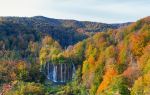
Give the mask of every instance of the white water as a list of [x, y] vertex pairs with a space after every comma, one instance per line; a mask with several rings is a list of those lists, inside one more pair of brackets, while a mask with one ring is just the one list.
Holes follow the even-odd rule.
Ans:
[[56, 64], [47, 63], [46, 69], [47, 71], [47, 79], [52, 81], [53, 82], [57, 83], [58, 82], [64, 83], [71, 80], [75, 75], [75, 69], [76, 71], [75, 66], [74, 64], [70, 65], [66, 64], [60, 64], [54, 65]]
[[61, 81], [59, 82], [63, 82], [63, 67], [62, 69], [63, 64], [61, 64], [61, 78], [60, 76]]
[[49, 68], [50, 70], [49, 66], [49, 62], [48, 65], [48, 70], [47, 68], [48, 72], [47, 78], [50, 79], [50, 72]]
[[76, 65], [72, 64], [73, 68], [73, 72], [72, 79], [75, 75], [75, 70], [76, 72], [75, 66]]
[[53, 81], [56, 82], [57, 82], [57, 65], [56, 67], [53, 63]]

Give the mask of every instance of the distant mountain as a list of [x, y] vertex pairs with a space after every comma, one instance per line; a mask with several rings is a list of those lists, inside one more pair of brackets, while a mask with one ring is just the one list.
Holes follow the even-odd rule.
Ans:
[[[117, 24], [109, 24], [93, 22], [85, 21], [68, 20], [56, 19], [49, 18], [41, 16], [36, 16], [34, 17], [0, 17], [0, 39], [1, 43], [6, 43], [5, 47], [11, 49], [18, 48], [18, 44], [19, 44], [21, 40], [23, 44], [24, 42], [23, 46], [24, 50], [26, 48], [30, 40], [35, 41], [40, 41], [45, 35], [49, 35], [53, 37], [52, 38], [58, 41], [62, 47], [66, 47], [70, 45], [72, 45], [88, 37], [92, 34], [96, 32], [107, 31], [105, 30], [112, 29], [116, 29], [123, 26], [130, 24], [131, 23]], [[10, 43], [8, 46], [7, 43]]]
[[111, 29], [115, 29], [120, 27], [126, 25], [130, 24], [130, 21], [129, 23], [111, 24], [101, 23], [95, 22], [85, 21], [69, 20], [57, 19], [49, 18], [42, 16], [36, 16], [28, 18], [26, 17], [1, 17], [1, 20], [6, 21], [12, 22], [20, 24], [24, 24], [29, 27], [33, 26], [32, 27], [34, 28], [39, 25], [41, 25], [41, 27], [45, 25], [57, 27], [68, 27], [77, 28], [81, 28], [88, 32], [96, 32], [105, 31], [110, 28]]

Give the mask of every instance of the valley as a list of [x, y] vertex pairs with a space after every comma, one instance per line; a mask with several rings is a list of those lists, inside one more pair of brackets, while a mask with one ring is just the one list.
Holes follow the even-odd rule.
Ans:
[[115, 24], [110, 24], [94, 22], [70, 20], [54, 19], [41, 16], [37, 16], [33, 17], [0, 17], [0, 94], [5, 95], [149, 95], [150, 93], [150, 35], [150, 17], [146, 17], [134, 22]]

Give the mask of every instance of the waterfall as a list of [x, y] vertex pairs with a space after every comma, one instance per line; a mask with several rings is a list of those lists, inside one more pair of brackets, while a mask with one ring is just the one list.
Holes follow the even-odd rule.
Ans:
[[64, 75], [63, 82], [67, 82], [65, 81], [67, 76], [66, 75], [67, 70], [66, 69], [66, 64], [64, 64]]
[[74, 64], [66, 64], [68, 63], [64, 64], [66, 63], [57, 64], [47, 63], [45, 67], [47, 79], [55, 83], [64, 83], [68, 81], [72, 80], [72, 79], [75, 75], [75, 71], [76, 69]]
[[63, 82], [63, 67], [62, 69], [63, 64], [61, 64], [61, 73], [60, 82]]
[[72, 79], [75, 75], [75, 70], [76, 72], [75, 66], [76, 65], [72, 64], [73, 68], [73, 72]]
[[47, 78], [50, 79], [50, 71], [49, 68], [50, 70], [49, 64], [48, 62], [47, 74], [48, 72]]
[[53, 63], [53, 81], [56, 82], [57, 82], [57, 65], [56, 67]]

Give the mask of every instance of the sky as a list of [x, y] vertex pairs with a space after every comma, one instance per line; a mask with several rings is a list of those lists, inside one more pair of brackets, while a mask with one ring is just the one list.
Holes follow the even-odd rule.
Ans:
[[150, 0], [0, 0], [0, 16], [19, 16], [24, 17], [41, 16], [45, 16], [50, 18], [65, 19], [72, 19], [84, 21], [91, 21], [109, 23], [119, 23], [135, 21], [141, 18], [148, 16], [150, 16]]

